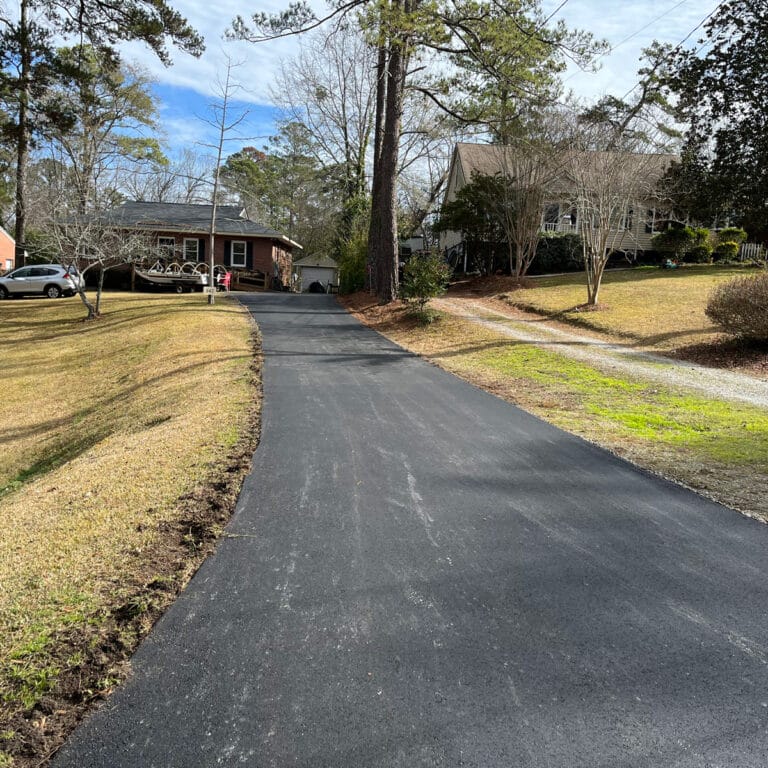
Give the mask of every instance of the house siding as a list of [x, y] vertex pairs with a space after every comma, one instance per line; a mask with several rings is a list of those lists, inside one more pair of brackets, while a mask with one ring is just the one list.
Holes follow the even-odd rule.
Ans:
[[[649, 210], [654, 210], [653, 201], [646, 200], [632, 206], [632, 227], [622, 230], [611, 229], [609, 240], [616, 250], [628, 252], [641, 252], [653, 250], [652, 238], [662, 230], [647, 231], [646, 225]], [[542, 213], [542, 231], [551, 231], [580, 233], [579, 222], [572, 226], [569, 219], [569, 213], [573, 207], [573, 203], [568, 200], [547, 200], [544, 205]], [[544, 213], [549, 205], [558, 205], [560, 209], [557, 224], [553, 226], [545, 221]]]
[[[289, 284], [292, 261], [292, 255], [286, 248], [275, 244], [272, 239], [240, 235], [216, 234], [214, 242], [214, 263], [228, 267], [231, 263], [231, 241], [245, 242], [247, 250], [246, 265], [245, 270], [263, 272], [270, 279], [276, 275], [282, 284]], [[195, 239], [196, 234], [168, 231], [159, 231], [151, 233], [151, 241], [159, 256], [159, 238], [174, 238], [174, 260], [184, 261], [184, 239]], [[198, 261], [208, 261], [208, 244], [207, 237], [199, 237]]]
[[[289, 285], [293, 253], [302, 250], [300, 245], [281, 233], [246, 218], [245, 211], [239, 206], [219, 206], [188, 204], [137, 202], [124, 203], [98, 215], [97, 220], [119, 232], [140, 234], [146, 242], [145, 254], [150, 264], [161, 258], [166, 262], [186, 262], [185, 252], [200, 263], [224, 266], [233, 271], [261, 273], [241, 276], [246, 284], [274, 286], [274, 279], [284, 285]], [[233, 242], [245, 243], [245, 264], [238, 258], [238, 265], [232, 267]], [[215, 217], [216, 236], [209, 235], [212, 218]], [[173, 247], [160, 247], [160, 238], [167, 242], [172, 239]]]
[[[490, 145], [456, 145], [453, 156], [443, 204], [455, 200], [457, 194], [471, 179], [471, 168], [481, 159], [484, 164], [478, 170], [487, 173], [498, 172], [499, 164], [494, 158], [500, 148]], [[633, 205], [633, 219], [631, 228], [620, 232], [616, 230], [612, 231], [610, 239], [616, 250], [628, 252], [640, 252], [653, 250], [652, 239], [659, 230], [649, 231], [646, 225], [648, 211], [658, 204], [658, 200], [648, 199]], [[573, 207], [573, 202], [555, 196], [545, 202], [542, 211], [542, 230], [550, 230], [579, 232], [578, 223], [574, 228], [562, 219], [564, 209]], [[464, 241], [461, 232], [446, 231], [440, 235], [440, 246], [444, 253]], [[545, 213], [547, 206], [558, 203], [561, 207], [559, 221], [553, 226], [545, 224]], [[470, 169], [465, 168], [461, 158], [465, 153]], [[560, 195], [557, 191], [552, 195]]]

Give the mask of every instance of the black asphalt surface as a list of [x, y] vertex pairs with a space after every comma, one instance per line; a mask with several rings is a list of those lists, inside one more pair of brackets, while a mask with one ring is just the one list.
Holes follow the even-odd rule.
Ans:
[[574, 768], [682, 767], [766, 768], [768, 761], [768, 527], [647, 474], [411, 356], [352, 319], [330, 297], [263, 294], [244, 297], [262, 329], [266, 354], [263, 435], [227, 537], [135, 655], [132, 679], [81, 727], [54, 762], [55, 768], [186, 768], [222, 766], [341, 768], [448, 766]]

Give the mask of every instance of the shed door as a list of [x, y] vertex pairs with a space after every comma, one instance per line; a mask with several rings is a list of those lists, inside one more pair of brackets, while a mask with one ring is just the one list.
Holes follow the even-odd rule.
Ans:
[[325, 288], [327, 283], [333, 281], [334, 270], [329, 268], [315, 267], [302, 267], [302, 286], [301, 290], [304, 292], [308, 290], [310, 285], [316, 281], [321, 283]]

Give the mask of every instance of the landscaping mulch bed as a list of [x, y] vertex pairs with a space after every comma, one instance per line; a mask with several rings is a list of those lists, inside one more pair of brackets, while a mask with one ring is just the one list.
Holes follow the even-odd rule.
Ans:
[[677, 349], [670, 356], [709, 367], [725, 369], [742, 373], [763, 379], [768, 379], [768, 343], [741, 341], [724, 338], [722, 341], [688, 346]]

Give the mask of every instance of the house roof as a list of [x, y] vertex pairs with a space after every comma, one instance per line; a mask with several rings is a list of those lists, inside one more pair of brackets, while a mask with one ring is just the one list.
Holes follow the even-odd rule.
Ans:
[[509, 152], [509, 148], [500, 145], [457, 143], [456, 148], [457, 158], [468, 181], [474, 173], [485, 175], [493, 175], [500, 172], [503, 168], [505, 155]]
[[0, 227], [0, 235], [1, 235], [8, 239], [10, 242], [15, 244], [15, 240], [11, 234], [1, 226]]
[[[171, 203], [137, 202], [126, 202], [99, 215], [99, 219], [106, 224], [114, 226], [184, 232], [182, 233], [206, 234], [210, 232], [212, 205]], [[278, 240], [295, 248], [302, 248], [299, 244], [277, 231], [248, 219], [242, 206], [220, 205], [216, 208], [215, 229], [216, 234], [259, 237]]]
[[338, 269], [338, 263], [329, 257], [322, 255], [310, 255], [293, 262], [293, 267], [314, 267]]
[[[457, 164], [461, 168], [465, 182], [469, 182], [474, 174], [491, 176], [508, 171], [515, 166], [515, 147], [511, 145], [500, 145], [465, 143], [457, 143], [451, 166], [451, 175], [455, 174]], [[644, 154], [632, 153], [638, 160], [638, 166], [642, 165], [660, 178], [671, 163], [679, 158], [675, 154], [655, 153]], [[609, 158], [628, 153], [601, 151], [579, 150], [570, 150], [564, 157], [571, 161], [578, 159], [590, 164], [598, 171]], [[555, 171], [554, 178], [558, 179], [552, 186], [569, 186], [563, 177], [567, 175], [566, 168], [567, 162], [564, 158], [561, 171]]]

